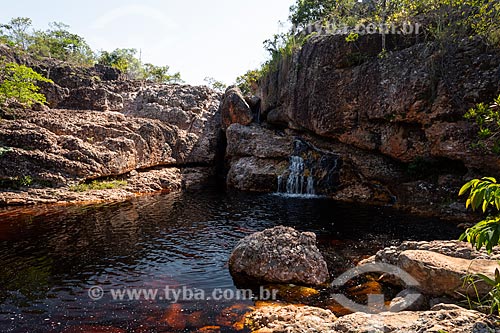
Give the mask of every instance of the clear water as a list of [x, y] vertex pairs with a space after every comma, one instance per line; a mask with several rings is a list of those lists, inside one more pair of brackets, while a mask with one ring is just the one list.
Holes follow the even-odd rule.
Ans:
[[[97, 302], [89, 298], [87, 290], [90, 286], [101, 285], [106, 290], [113, 288], [163, 288], [168, 285], [177, 288], [184, 286], [210, 291], [214, 288], [236, 289], [227, 267], [229, 254], [237, 242], [248, 234], [278, 225], [285, 225], [317, 233], [319, 245], [328, 262], [332, 275], [336, 276], [359, 261], [385, 246], [408, 240], [454, 239], [461, 233], [452, 224], [434, 219], [423, 219], [398, 213], [388, 208], [379, 208], [342, 204], [324, 198], [308, 199], [259, 194], [221, 193], [216, 190], [209, 189], [199, 192], [177, 193], [141, 198], [129, 202], [81, 207], [58, 207], [13, 211], [0, 211], [0, 332], [84, 332], [77, 328], [85, 325], [111, 326], [129, 332], [190, 332], [208, 325], [220, 326], [222, 332], [233, 332], [239, 330], [231, 321], [231, 311], [238, 312], [253, 301], [184, 301], [174, 309], [183, 310], [181, 324], [175, 325], [167, 318], [173, 307], [170, 301], [112, 301], [108, 296]], [[95, 328], [93, 332], [104, 332]]]

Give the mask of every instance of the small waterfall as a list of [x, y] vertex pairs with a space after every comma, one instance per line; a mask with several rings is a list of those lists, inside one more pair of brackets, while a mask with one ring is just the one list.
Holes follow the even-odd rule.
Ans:
[[314, 177], [311, 175], [306, 176], [305, 174], [306, 168], [305, 163], [303, 158], [299, 156], [291, 156], [290, 160], [289, 173], [288, 177], [286, 181], [286, 186], [287, 187], [283, 188], [283, 176], [278, 176], [278, 193], [286, 193], [292, 195], [315, 195], [314, 182]]

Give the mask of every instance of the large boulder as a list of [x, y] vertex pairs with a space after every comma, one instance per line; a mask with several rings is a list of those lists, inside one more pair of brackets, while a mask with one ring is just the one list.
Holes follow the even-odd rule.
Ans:
[[234, 277], [248, 277], [256, 281], [272, 283], [290, 283], [308, 285], [320, 285], [328, 282], [329, 276], [326, 262], [316, 246], [316, 237], [314, 233], [306, 232], [302, 233], [292, 228], [281, 226], [266, 230], [248, 236], [239, 242], [229, 258], [229, 268]]
[[231, 87], [226, 91], [222, 100], [220, 108], [222, 119], [222, 128], [225, 130], [232, 124], [236, 123], [244, 125], [248, 125], [252, 122], [254, 117], [251, 109], [238, 87]]

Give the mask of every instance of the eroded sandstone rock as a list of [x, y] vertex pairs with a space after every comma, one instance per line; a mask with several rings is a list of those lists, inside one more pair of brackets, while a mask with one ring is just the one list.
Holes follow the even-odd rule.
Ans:
[[312, 333], [316, 333], [333, 332], [333, 325], [337, 318], [331, 311], [313, 307], [292, 305], [284, 306], [271, 306], [259, 307], [253, 312], [247, 316], [247, 324], [254, 332], [265, 333], [277, 332], [296, 333], [301, 333], [305, 332]]

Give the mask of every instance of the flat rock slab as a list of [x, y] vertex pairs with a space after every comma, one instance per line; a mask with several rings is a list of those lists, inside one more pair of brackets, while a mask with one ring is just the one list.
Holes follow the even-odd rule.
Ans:
[[499, 328], [495, 328], [494, 320], [483, 314], [478, 312], [464, 309], [454, 305], [445, 305], [441, 304], [434, 307], [431, 311], [419, 312], [401, 312], [397, 313], [387, 312], [376, 315], [375, 314], [357, 313], [345, 316], [336, 321], [330, 332], [355, 333], [393, 333], [438, 333], [442, 332], [453, 333], [457, 333], [472, 332], [476, 333], [487, 332], [500, 332]]
[[[408, 273], [420, 283], [420, 291], [427, 295], [434, 296], [442, 296], [447, 295], [453, 297], [464, 297], [459, 294], [467, 293], [467, 289], [463, 287], [464, 283], [464, 277], [468, 275], [473, 275], [478, 273], [493, 277], [496, 269], [500, 267], [497, 261], [493, 260], [481, 259], [470, 260], [466, 259], [447, 256], [436, 252], [417, 250], [411, 250], [400, 253], [398, 260], [398, 266]], [[486, 295], [490, 289], [485, 283], [479, 282], [475, 285], [480, 295]], [[474, 290], [470, 288], [471, 294]]]

